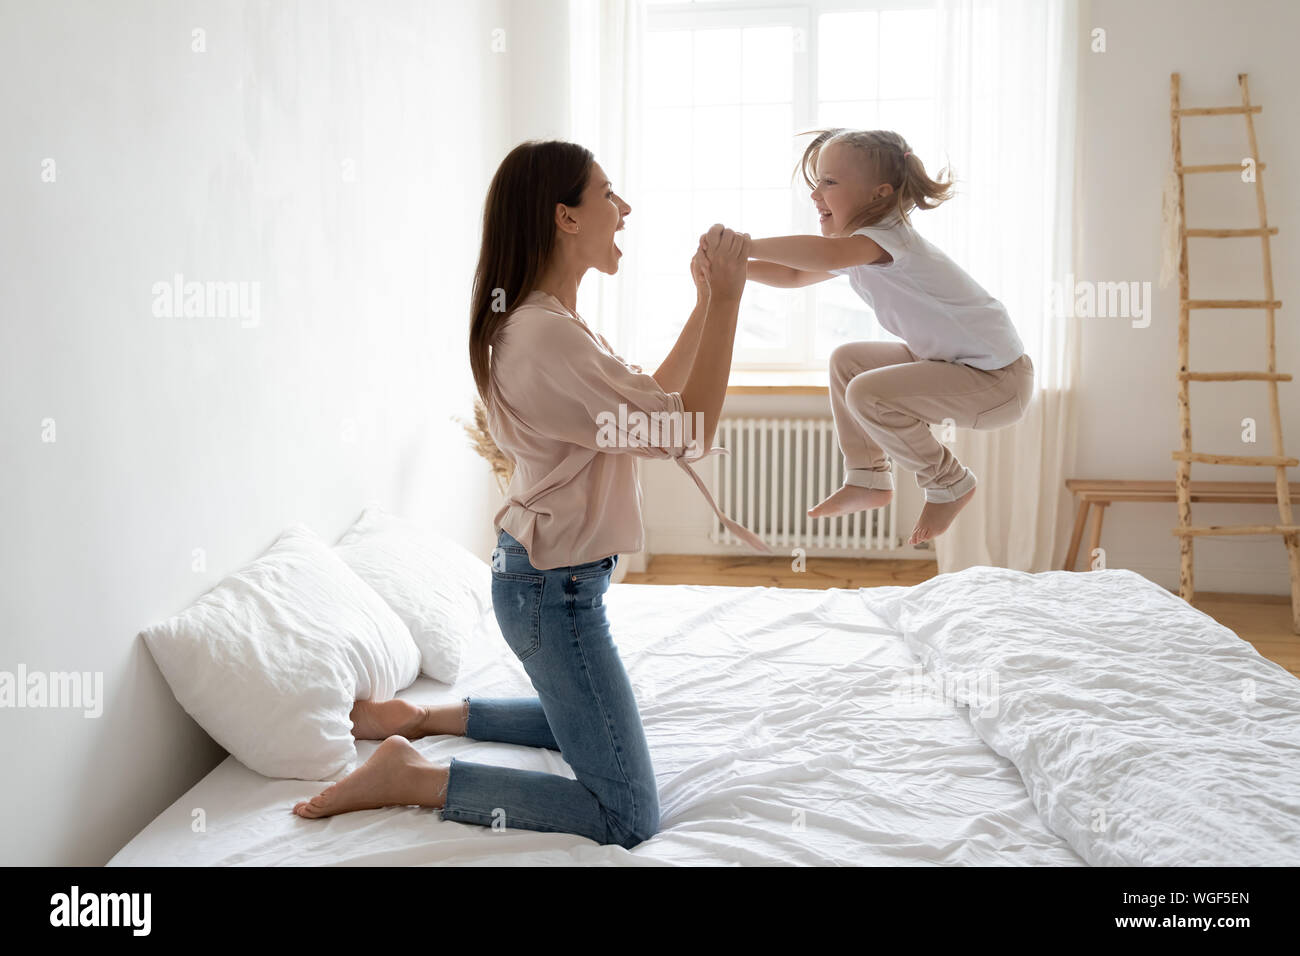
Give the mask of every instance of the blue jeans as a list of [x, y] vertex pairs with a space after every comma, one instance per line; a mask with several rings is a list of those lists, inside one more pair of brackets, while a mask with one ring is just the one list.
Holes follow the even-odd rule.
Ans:
[[482, 825], [579, 834], [602, 844], [617, 844], [629, 849], [650, 838], [659, 828], [659, 804], [655, 777], [633, 690], [610, 633], [603, 602], [618, 555], [576, 566], [539, 570], [532, 566], [525, 547], [503, 530], [492, 560], [492, 598], [501, 632], [537, 690], [537, 698], [468, 698], [467, 737], [559, 750], [577, 778], [452, 759], [441, 819]]

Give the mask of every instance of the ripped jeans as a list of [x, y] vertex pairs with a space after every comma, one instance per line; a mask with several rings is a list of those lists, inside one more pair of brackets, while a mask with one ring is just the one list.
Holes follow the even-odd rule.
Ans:
[[658, 793], [648, 747], [632, 688], [609, 629], [603, 602], [618, 555], [572, 567], [538, 570], [531, 565], [525, 547], [502, 530], [492, 560], [492, 598], [501, 632], [537, 690], [536, 698], [467, 698], [466, 737], [559, 750], [577, 779], [541, 772], [483, 764], [452, 758], [441, 819], [490, 826], [579, 834], [602, 844], [617, 844], [629, 849], [653, 836], [659, 825]]

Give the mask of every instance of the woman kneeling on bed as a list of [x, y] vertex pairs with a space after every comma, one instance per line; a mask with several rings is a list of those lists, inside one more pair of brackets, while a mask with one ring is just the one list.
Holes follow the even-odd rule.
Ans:
[[[470, 698], [446, 707], [420, 707], [404, 700], [358, 701], [352, 713], [355, 737], [384, 741], [363, 767], [293, 810], [306, 818], [400, 804], [440, 808], [442, 819], [489, 826], [565, 832], [631, 848], [658, 832], [659, 806], [654, 770], [632, 688], [610, 632], [602, 599], [620, 554], [641, 551], [643, 535], [635, 457], [673, 458], [695, 482], [727, 527], [760, 552], [769, 550], [758, 538], [723, 514], [688, 463], [711, 449], [725, 394], [750, 246], [749, 237], [716, 225], [704, 236], [690, 266], [698, 301], [669, 355], [652, 375], [625, 361], [576, 312], [578, 285], [590, 267], [614, 275], [622, 254], [614, 239], [630, 211], [587, 148], [553, 140], [520, 144], [502, 161], [487, 194], [481, 249], [472, 294], [469, 359], [495, 442], [516, 464], [504, 506], [493, 519], [499, 538], [492, 557], [492, 598], [502, 635], [530, 678], [536, 698]], [[408, 740], [438, 733], [558, 750], [577, 778], [460, 760], [439, 767], [423, 758]], [[644, 421], [668, 424], [645, 434]]]

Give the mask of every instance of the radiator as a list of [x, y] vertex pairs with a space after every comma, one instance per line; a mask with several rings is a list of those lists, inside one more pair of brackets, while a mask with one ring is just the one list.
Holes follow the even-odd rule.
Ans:
[[[902, 542], [896, 533], [898, 496], [883, 508], [828, 518], [809, 518], [805, 512], [843, 484], [844, 466], [832, 419], [731, 418], [720, 420], [714, 442], [730, 452], [712, 456], [715, 497], [723, 511], [775, 548], [802, 548], [806, 553], [854, 551], [899, 551]], [[740, 544], [714, 514], [711, 541], [720, 544]]]

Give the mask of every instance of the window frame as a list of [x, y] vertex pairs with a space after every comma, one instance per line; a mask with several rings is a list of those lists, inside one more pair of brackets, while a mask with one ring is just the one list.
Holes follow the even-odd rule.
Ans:
[[[768, 25], [789, 25], [796, 37], [792, 64], [791, 113], [795, 133], [817, 127], [821, 104], [818, 63], [819, 26], [821, 14], [841, 12], [883, 12], [936, 9], [937, 0], [746, 0], [646, 0], [646, 32], [754, 27]], [[782, 291], [796, 303], [789, 330], [789, 347], [763, 355], [760, 351], [736, 349], [735, 370], [746, 372], [804, 372], [824, 368], [825, 359], [816, 357], [818, 304], [821, 282], [796, 290]], [[790, 187], [791, 220], [794, 234], [817, 234], [811, 204], [801, 179], [796, 175]], [[619, 329], [624, 342], [632, 341], [629, 328]], [[876, 324], [877, 336], [888, 339], [894, 338]], [[636, 317], [624, 315], [621, 323], [628, 326]], [[863, 304], [862, 311], [876, 321], [869, 308]]]

